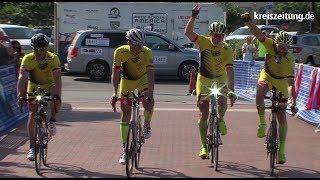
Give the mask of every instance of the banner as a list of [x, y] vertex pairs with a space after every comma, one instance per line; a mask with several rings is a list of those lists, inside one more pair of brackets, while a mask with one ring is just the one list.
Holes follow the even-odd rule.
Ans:
[[17, 100], [16, 91], [17, 81], [17, 77], [15, 65], [7, 65], [3, 66], [0, 66], [0, 136], [1, 136], [11, 131], [13, 128], [17, 127], [23, 123], [27, 120], [28, 111], [27, 110], [25, 106], [22, 114], [19, 108], [16, 104]]

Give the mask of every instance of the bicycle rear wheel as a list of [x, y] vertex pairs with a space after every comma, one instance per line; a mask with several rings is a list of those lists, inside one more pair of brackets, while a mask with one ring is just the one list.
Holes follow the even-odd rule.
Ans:
[[140, 156], [141, 152], [144, 139], [142, 131], [141, 120], [141, 116], [139, 116], [138, 123], [136, 127], [136, 131], [137, 143], [136, 145], [138, 146], [137, 148], [137, 152], [135, 154], [135, 167], [138, 171], [139, 169]]
[[213, 148], [214, 146], [213, 152], [214, 150], [214, 161], [213, 159], [214, 163], [215, 171], [219, 170], [218, 169], [218, 160], [219, 144], [219, 139], [218, 120], [216, 116], [214, 119], [214, 137], [213, 139], [214, 143], [212, 144], [214, 144]]
[[40, 126], [41, 119], [38, 115], [36, 118], [35, 124], [36, 122], [35, 129], [34, 135], [35, 133], [34, 139], [35, 161], [35, 167], [37, 174], [40, 174], [41, 166], [41, 160], [43, 155], [42, 142], [42, 138], [43, 140], [41, 125]]
[[126, 151], [125, 149], [126, 155], [126, 163], [125, 161], [126, 167], [126, 174], [128, 178], [132, 176], [133, 169], [135, 158], [135, 143], [133, 127], [134, 125], [130, 123], [128, 133], [126, 147]]
[[273, 176], [274, 172], [276, 156], [277, 154], [277, 146], [276, 142], [277, 136], [277, 131], [275, 121], [272, 121], [271, 124], [272, 128], [270, 132], [271, 133], [270, 137], [269, 141], [270, 139], [270, 176]]

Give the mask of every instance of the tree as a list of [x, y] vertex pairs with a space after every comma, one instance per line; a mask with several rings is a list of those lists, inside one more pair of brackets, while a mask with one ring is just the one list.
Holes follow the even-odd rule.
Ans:
[[217, 2], [220, 4], [224, 6], [226, 11], [227, 17], [227, 23], [226, 25], [228, 33], [234, 31], [239, 25], [240, 27], [242, 23], [243, 24], [240, 18], [241, 14], [243, 14], [245, 11], [246, 10], [238, 6], [231, 2]]
[[0, 7], [0, 17], [1, 17], [0, 21], [1, 23], [5, 23], [18, 24], [26, 26], [39, 26], [44, 25], [48, 26], [54, 24], [54, 2], [1, 2]]

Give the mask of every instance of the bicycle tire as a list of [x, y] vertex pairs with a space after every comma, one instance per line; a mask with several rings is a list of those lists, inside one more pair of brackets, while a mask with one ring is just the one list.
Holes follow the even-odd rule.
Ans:
[[215, 171], [219, 170], [218, 169], [218, 163], [219, 147], [219, 130], [218, 121], [217, 117], [214, 117], [214, 134], [213, 132], [214, 136], [214, 161], [213, 159], [214, 163]]
[[276, 146], [276, 142], [277, 134], [276, 125], [275, 123], [277, 122], [274, 122], [275, 120], [271, 122], [272, 129], [271, 132], [271, 140], [270, 157], [270, 176], [273, 176], [274, 174], [275, 162], [277, 149]]
[[44, 133], [43, 131], [44, 137], [42, 152], [43, 151], [42, 153], [42, 157], [43, 163], [46, 167], [47, 163], [47, 156], [48, 156], [47, 154], [49, 139], [48, 122], [45, 119], [43, 124], [42, 124], [44, 127]]
[[41, 119], [40, 118], [37, 114], [36, 118], [36, 122], [35, 120], [36, 125], [35, 126], [34, 139], [35, 161], [35, 167], [37, 174], [40, 174], [42, 159], [42, 153], [43, 153], [41, 144], [42, 140], [42, 133], [40, 125], [39, 121], [40, 123]]
[[141, 116], [139, 116], [138, 122], [136, 123], [138, 123], [136, 127], [137, 128], [136, 132], [137, 142], [138, 147], [137, 148], [137, 152], [135, 154], [135, 167], [138, 171], [139, 170], [140, 156], [141, 152], [144, 138], [143, 136], [141, 122]]
[[211, 163], [213, 163], [214, 152], [213, 151], [213, 122], [212, 115], [210, 115], [208, 126], [209, 128], [209, 134], [207, 136], [207, 147], [209, 155], [210, 156], [211, 154]]
[[126, 169], [126, 174], [128, 178], [132, 176], [134, 163], [135, 159], [135, 147], [134, 142], [135, 144], [134, 136], [134, 132], [132, 130], [134, 124], [130, 123], [128, 133], [126, 146], [125, 150], [126, 154], [126, 163], [125, 161]]

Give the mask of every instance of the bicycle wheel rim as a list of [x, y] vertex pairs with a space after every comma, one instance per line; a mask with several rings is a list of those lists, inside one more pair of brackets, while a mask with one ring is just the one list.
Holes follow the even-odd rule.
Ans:
[[140, 147], [137, 147], [138, 149], [136, 153], [135, 154], [135, 167], [138, 171], [139, 170], [140, 156], [142, 148], [142, 143], [143, 137], [141, 124], [140, 121], [141, 123], [140, 119], [138, 122], [137, 131], [137, 145]]
[[135, 155], [134, 154], [134, 149], [133, 142], [134, 144], [133, 135], [132, 126], [130, 122], [128, 133], [126, 147], [126, 163], [125, 161], [126, 167], [126, 173], [127, 177], [131, 177], [132, 176], [134, 161], [133, 163]]
[[219, 142], [219, 134], [218, 127], [219, 129], [218, 125], [218, 121], [217, 119], [215, 120], [216, 124], [215, 122], [214, 137], [214, 163], [215, 171], [219, 170], [218, 169], [218, 158]]
[[274, 172], [275, 165], [276, 151], [277, 151], [276, 146], [276, 128], [274, 122], [272, 122], [271, 140], [271, 145], [270, 160], [270, 176], [273, 176]]
[[214, 152], [213, 149], [213, 141], [214, 137], [213, 132], [213, 121], [212, 116], [210, 116], [209, 123], [209, 133], [207, 137], [208, 137], [207, 139], [208, 143], [207, 141], [208, 145], [208, 152], [211, 156], [211, 163], [213, 163]]
[[39, 119], [36, 120], [35, 134], [34, 141], [35, 161], [35, 167], [37, 174], [40, 174], [41, 164], [42, 150], [40, 142], [41, 142], [41, 129], [39, 125]]
[[[49, 140], [49, 134], [47, 126], [48, 128], [48, 124], [46, 120], [44, 124], [43, 124], [45, 128], [44, 129], [45, 131], [43, 132], [44, 136], [44, 139], [47, 141], [43, 143], [44, 145], [44, 147], [42, 149], [42, 156], [43, 164], [46, 165], [47, 163], [47, 152]], [[44, 144], [45, 143], [47, 144]]]

